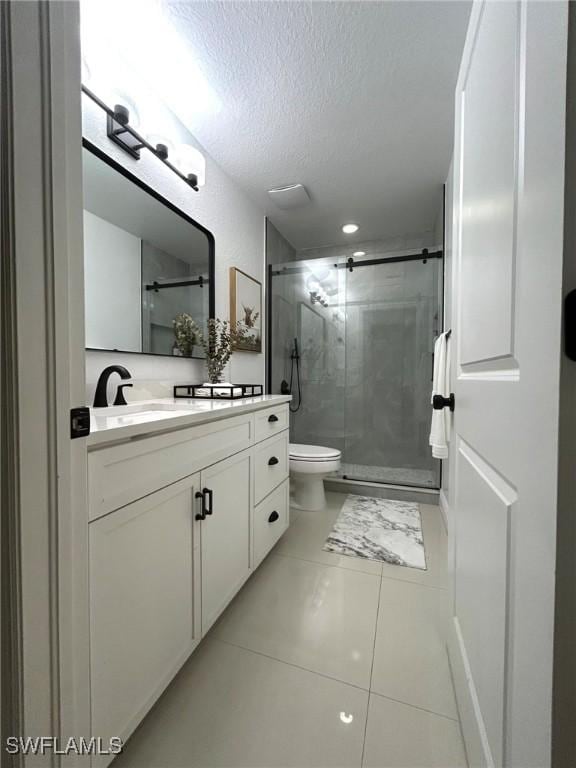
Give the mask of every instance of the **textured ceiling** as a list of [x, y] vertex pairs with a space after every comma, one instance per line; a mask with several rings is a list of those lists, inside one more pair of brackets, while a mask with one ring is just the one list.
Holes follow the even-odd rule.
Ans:
[[[248, 192], [295, 247], [301, 248], [398, 236], [432, 229], [441, 201], [441, 189], [449, 167], [453, 129], [453, 94], [470, 8], [469, 2], [300, 2], [295, 0], [247, 2], [179, 2], [163, 0], [163, 9], [189, 46], [222, 105], [218, 113], [189, 115], [185, 123], [211, 156]], [[268, 200], [267, 189], [295, 183], [304, 183], [313, 201], [307, 208], [281, 212]], [[340, 226], [349, 220], [361, 225], [357, 235], [343, 236]]]

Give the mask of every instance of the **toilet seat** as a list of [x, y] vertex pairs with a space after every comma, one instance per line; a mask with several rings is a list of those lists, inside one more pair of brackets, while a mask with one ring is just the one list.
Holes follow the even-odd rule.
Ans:
[[341, 451], [336, 449], [322, 446], [295, 444], [289, 444], [289, 456], [291, 460], [309, 462], [322, 462], [339, 460], [341, 457]]

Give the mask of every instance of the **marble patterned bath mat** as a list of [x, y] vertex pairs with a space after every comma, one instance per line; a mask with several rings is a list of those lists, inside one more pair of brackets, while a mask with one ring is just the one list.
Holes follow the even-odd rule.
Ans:
[[419, 569], [426, 570], [426, 563], [419, 507], [417, 503], [392, 500], [349, 494], [328, 538], [323, 550], [344, 555], [356, 556]]

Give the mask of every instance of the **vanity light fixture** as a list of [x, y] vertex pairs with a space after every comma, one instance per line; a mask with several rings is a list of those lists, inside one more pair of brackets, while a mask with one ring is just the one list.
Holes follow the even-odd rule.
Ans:
[[[93, 92], [86, 86], [82, 84], [82, 91], [107, 114], [107, 134], [110, 139], [135, 159], [139, 159], [141, 150], [146, 149], [156, 156], [171, 170], [197, 192], [199, 188], [199, 181], [198, 174], [193, 172], [186, 172], [178, 168], [168, 159], [170, 149], [167, 143], [159, 142], [154, 145], [147, 140], [130, 125], [130, 110], [122, 104], [116, 104], [113, 109], [108, 106]], [[197, 154], [202, 154], [196, 150]]]
[[311, 304], [313, 305], [317, 303], [321, 304], [324, 308], [329, 306], [328, 297], [325, 291], [321, 288], [318, 290], [310, 291], [310, 296]]
[[351, 223], [347, 224], [346, 224], [342, 227], [342, 231], [346, 234], [352, 234], [358, 231], [359, 227], [358, 225]]

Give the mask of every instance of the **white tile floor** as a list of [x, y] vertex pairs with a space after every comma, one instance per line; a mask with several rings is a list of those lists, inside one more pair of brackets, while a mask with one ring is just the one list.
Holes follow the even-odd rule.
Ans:
[[113, 768], [278, 768], [356, 768], [464, 768], [466, 764], [443, 636], [447, 603], [445, 563], [446, 541], [438, 507], [421, 505], [428, 572], [326, 553], [321, 549], [346, 496], [332, 493], [324, 513], [296, 512], [289, 530], [265, 562], [249, 580], [129, 742]]

